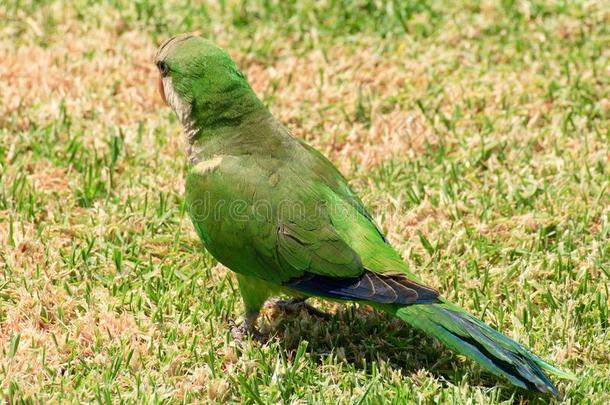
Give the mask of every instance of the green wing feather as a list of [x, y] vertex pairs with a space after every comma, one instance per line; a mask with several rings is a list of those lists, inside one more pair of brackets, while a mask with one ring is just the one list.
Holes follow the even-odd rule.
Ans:
[[[355, 277], [367, 271], [382, 274], [397, 274], [419, 282], [396, 252], [386, 241], [369, 213], [343, 177], [332, 164], [314, 149], [300, 142], [293, 142], [292, 154], [286, 159], [258, 159], [253, 156], [225, 156], [217, 169], [203, 174], [193, 171], [187, 178], [187, 199], [196, 228], [208, 249], [221, 261], [230, 263], [229, 267], [269, 281], [281, 283], [308, 273], [334, 277]], [[241, 257], [249, 257], [250, 265], [234, 257], [237, 248]], [[205, 208], [214, 212], [207, 216], [200, 211]]]
[[364, 269], [358, 255], [346, 242], [332, 225], [331, 220], [323, 206], [320, 188], [315, 183], [303, 184], [298, 177], [298, 173], [280, 163], [270, 170], [252, 157], [248, 158], [223, 157], [222, 162], [216, 170], [202, 174], [192, 171], [187, 177], [187, 200], [191, 216], [199, 235], [210, 252], [229, 267], [240, 273], [280, 284], [308, 273], [334, 277], [354, 277], [362, 274]]
[[351, 277], [359, 275], [364, 271], [358, 255], [346, 243], [328, 223], [318, 223], [314, 229], [307, 229], [296, 223], [287, 224], [279, 224], [276, 243], [277, 249], [277, 256], [282, 266], [288, 269], [294, 269], [300, 272], [297, 277], [305, 272], [336, 277]]

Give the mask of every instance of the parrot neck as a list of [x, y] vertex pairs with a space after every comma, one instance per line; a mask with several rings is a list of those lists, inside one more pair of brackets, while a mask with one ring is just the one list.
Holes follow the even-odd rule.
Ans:
[[243, 116], [237, 125], [227, 125], [210, 128], [193, 126], [184, 128], [187, 135], [187, 152], [189, 163], [194, 165], [220, 155], [244, 156], [263, 155], [269, 157], [274, 156], [285, 149], [282, 145], [285, 139], [289, 134], [288, 130], [279, 123], [266, 108], [261, 108]]
[[187, 155], [190, 162], [194, 163], [206, 148], [208, 144], [217, 142], [208, 142], [214, 138], [219, 138], [223, 134], [243, 132], [243, 127], [251, 125], [255, 121], [272, 116], [265, 106], [257, 97], [246, 81], [233, 82], [231, 86], [217, 92], [197, 94], [190, 103], [183, 101], [175, 92], [170, 81], [166, 86], [164, 80], [164, 86], [168, 103], [172, 106], [182, 124], [185, 136], [185, 143]]
[[231, 87], [225, 88], [215, 93], [210, 93], [197, 95], [191, 104], [191, 108], [190, 118], [196, 127], [203, 130], [213, 130], [225, 127], [235, 127], [240, 125], [247, 117], [256, 112], [266, 109], [262, 102], [259, 100], [246, 81], [232, 83]]

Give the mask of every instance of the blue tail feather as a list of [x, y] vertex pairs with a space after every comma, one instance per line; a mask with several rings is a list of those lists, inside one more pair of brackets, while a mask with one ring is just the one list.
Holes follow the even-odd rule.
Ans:
[[522, 388], [553, 395], [559, 398], [559, 392], [553, 383], [545, 373], [547, 371], [563, 378], [573, 378], [570, 374], [556, 368], [538, 357], [518, 343], [496, 331], [482, 322], [450, 303], [443, 302], [429, 305], [412, 305], [392, 309], [396, 316], [415, 327], [438, 339], [448, 347], [476, 361], [486, 369], [494, 374], [505, 378], [513, 384]]

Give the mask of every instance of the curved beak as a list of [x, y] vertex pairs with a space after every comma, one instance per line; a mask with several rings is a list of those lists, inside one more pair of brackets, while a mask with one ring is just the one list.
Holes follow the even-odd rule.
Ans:
[[163, 79], [161, 75], [159, 75], [158, 78], [158, 90], [161, 97], [161, 98], [166, 105], [168, 105], [164, 90]]

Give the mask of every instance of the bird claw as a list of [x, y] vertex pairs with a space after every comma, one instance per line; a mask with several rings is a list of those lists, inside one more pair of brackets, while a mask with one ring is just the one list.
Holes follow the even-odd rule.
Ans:
[[230, 321], [231, 335], [239, 347], [246, 341], [248, 336], [250, 336], [252, 340], [264, 345], [269, 339], [267, 335], [261, 332], [250, 322], [244, 321], [238, 326], [232, 321]]
[[[251, 314], [247, 314], [245, 319], [240, 325], [236, 325], [233, 321], [229, 321], [229, 324], [232, 336], [237, 345], [241, 347], [249, 335], [253, 341], [263, 344], [268, 343], [269, 336], [259, 331], [256, 327], [256, 321], [258, 313]], [[285, 300], [277, 300], [273, 301], [273, 305], [277, 308], [289, 314], [296, 314], [303, 310], [312, 316], [318, 317], [326, 320], [330, 319], [330, 315], [323, 312], [306, 303], [304, 298], [296, 298]]]
[[298, 313], [303, 310], [307, 312], [309, 315], [320, 318], [326, 320], [330, 320], [330, 315], [316, 308], [305, 302], [305, 299], [301, 298], [295, 298], [286, 300], [279, 299], [274, 301], [273, 303], [275, 307], [289, 314], [294, 314]]

